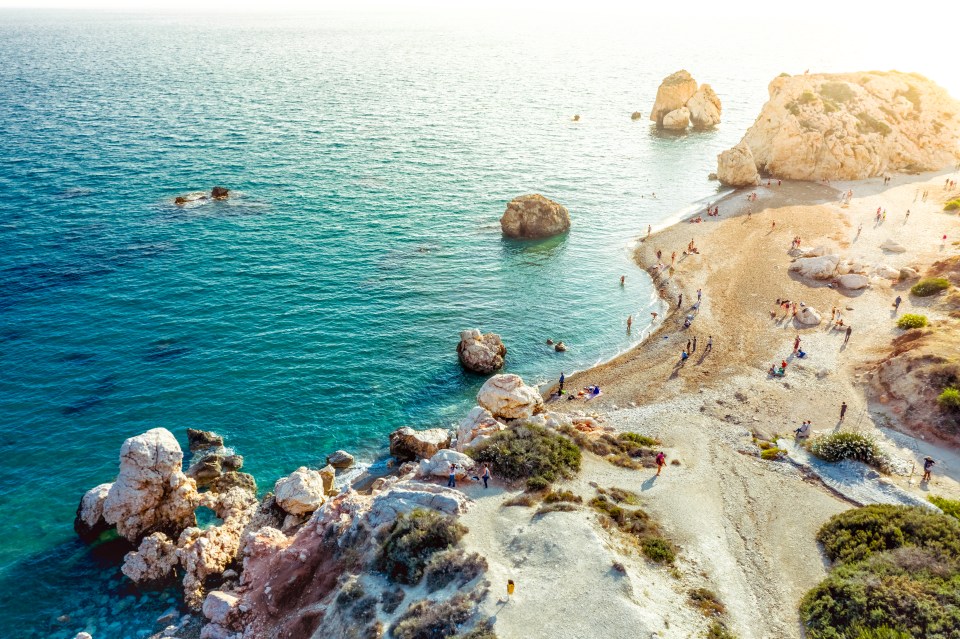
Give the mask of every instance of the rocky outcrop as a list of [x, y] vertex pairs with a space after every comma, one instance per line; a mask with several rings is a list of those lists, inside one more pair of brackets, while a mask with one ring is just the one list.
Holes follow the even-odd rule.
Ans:
[[720, 123], [722, 109], [720, 99], [709, 84], [702, 84], [684, 106], [689, 110], [691, 124], [696, 129], [709, 129]]
[[816, 257], [799, 258], [790, 265], [788, 270], [809, 278], [819, 280], [824, 280], [831, 279], [836, 275], [837, 269], [840, 259], [839, 255], [825, 255]]
[[564, 206], [539, 194], [518, 196], [509, 203], [500, 221], [502, 232], [505, 237], [520, 239], [540, 239], [560, 234], [569, 230], [571, 224], [569, 212]]
[[812, 306], [806, 306], [797, 314], [796, 318], [798, 322], [804, 325], [809, 326], [818, 325], [821, 321], [821, 316]]
[[74, 524], [74, 530], [82, 540], [89, 543], [97, 539], [100, 535], [111, 527], [103, 518], [103, 505], [113, 483], [105, 483], [92, 488], [84, 494], [77, 509]]
[[458, 358], [463, 367], [473, 372], [485, 375], [490, 374], [503, 367], [507, 350], [498, 334], [492, 333], [483, 334], [476, 329], [461, 331], [460, 336], [460, 341], [457, 347]]
[[188, 448], [193, 453], [204, 450], [211, 449], [220, 449], [224, 447], [224, 441], [221, 436], [211, 431], [205, 431], [191, 428], [187, 428]]
[[543, 409], [543, 401], [541, 395], [536, 389], [525, 385], [522, 379], [518, 375], [508, 374], [494, 376], [487, 380], [478, 392], [477, 401], [479, 406], [489, 411], [494, 419], [520, 419], [529, 417]]
[[283, 510], [291, 514], [301, 515], [313, 512], [319, 508], [325, 501], [326, 495], [323, 478], [319, 472], [305, 467], [300, 467], [288, 476], [277, 481], [274, 488], [276, 502]]
[[229, 196], [229, 191], [226, 187], [214, 186], [211, 192], [211, 198], [219, 200], [227, 199]]
[[327, 464], [337, 469], [343, 469], [350, 468], [354, 463], [355, 459], [351, 454], [343, 450], [337, 450], [332, 454], [327, 456]]
[[755, 160], [750, 148], [745, 142], [741, 142], [730, 149], [721, 152], [718, 157], [717, 179], [726, 185], [738, 187], [759, 185], [760, 179]]
[[680, 70], [665, 78], [661, 83], [658, 89], [654, 105], [650, 115], [650, 120], [656, 122], [659, 126], [663, 126], [665, 116], [669, 113], [677, 110], [686, 105], [688, 101], [697, 91], [697, 83], [686, 70]]
[[335, 482], [336, 474], [335, 467], [329, 464], [318, 471], [322, 481], [324, 493], [327, 495], [335, 494]]
[[196, 524], [194, 511], [200, 501], [195, 481], [187, 477], [181, 470], [183, 454], [174, 436], [165, 428], [154, 428], [141, 435], [127, 439], [121, 447], [119, 473], [103, 502], [103, 517], [107, 524], [115, 525], [119, 535], [132, 542], [137, 542], [147, 534], [158, 531], [175, 536], [186, 528]]
[[460, 452], [454, 450], [446, 449], [440, 451], [428, 460], [421, 460], [419, 464], [417, 475], [421, 477], [448, 477], [451, 463], [456, 465], [455, 475], [459, 478], [466, 477], [476, 464], [472, 458]]
[[390, 454], [400, 461], [414, 461], [420, 459], [429, 459], [441, 449], [449, 448], [451, 443], [451, 434], [445, 429], [440, 428], [418, 431], [408, 427], [395, 430], [389, 437], [390, 447]]
[[690, 110], [686, 107], [680, 107], [680, 108], [670, 112], [664, 116], [661, 124], [662, 128], [670, 130], [685, 130], [689, 126], [690, 118]]
[[897, 171], [935, 170], [956, 163], [960, 141], [960, 105], [939, 86], [918, 74], [891, 71], [836, 74], [808, 74], [775, 78], [769, 85], [769, 100], [740, 143], [750, 147], [757, 171], [780, 178], [803, 180], [857, 180]]
[[123, 574], [136, 583], [155, 583], [162, 582], [173, 577], [174, 571], [179, 562], [176, 552], [177, 548], [176, 543], [163, 533], [157, 532], [147, 536], [141, 542], [136, 551], [128, 553], [125, 557], [121, 570]]
[[494, 419], [490, 411], [483, 407], [479, 406], [473, 408], [458, 426], [456, 442], [456, 451], [463, 452], [484, 441], [497, 432], [506, 428], [503, 424]]

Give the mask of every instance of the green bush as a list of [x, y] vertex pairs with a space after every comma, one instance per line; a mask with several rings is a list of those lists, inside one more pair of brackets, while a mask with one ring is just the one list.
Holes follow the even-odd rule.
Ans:
[[716, 593], [706, 588], [697, 588], [689, 591], [688, 596], [693, 605], [699, 609], [704, 616], [715, 616], [724, 614], [726, 610]]
[[937, 496], [929, 496], [928, 500], [933, 504], [939, 508], [946, 514], [956, 519], [960, 520], [960, 500], [955, 500]]
[[675, 550], [673, 544], [668, 540], [662, 537], [656, 536], [644, 537], [641, 543], [641, 547], [644, 554], [647, 558], [657, 563], [673, 564], [675, 558]]
[[809, 91], [804, 91], [798, 99], [799, 104], [809, 104], [813, 103], [817, 101], [817, 97], [813, 92]]
[[914, 285], [911, 289], [911, 293], [916, 296], [921, 297], [932, 296], [950, 287], [950, 282], [945, 278], [926, 278]]
[[819, 91], [820, 95], [836, 102], [846, 102], [856, 97], [856, 94], [847, 83], [839, 82], [828, 82], [821, 85]]
[[657, 446], [661, 444], [659, 440], [647, 436], [632, 432], [624, 432], [619, 435], [619, 439], [623, 442], [631, 443], [639, 446], [648, 448]]
[[543, 496], [544, 503], [551, 504], [561, 502], [582, 503], [582, 498], [568, 490], [562, 491], [551, 491]]
[[391, 636], [397, 639], [445, 639], [456, 635], [460, 625], [468, 621], [473, 614], [475, 606], [473, 600], [462, 593], [458, 593], [448, 601], [440, 601], [422, 600], [410, 605], [390, 629]]
[[550, 487], [550, 481], [542, 476], [538, 475], [527, 479], [526, 486], [529, 491], [543, 491]]
[[761, 458], [768, 461], [781, 459], [782, 456], [786, 454], [786, 450], [776, 447], [771, 447], [761, 451]]
[[405, 598], [405, 590], [401, 587], [397, 587], [392, 589], [384, 591], [381, 595], [381, 607], [386, 614], [392, 614], [399, 606]]
[[580, 448], [605, 458], [608, 462], [621, 467], [636, 469], [655, 466], [656, 451], [652, 448], [659, 445], [661, 441], [636, 433], [628, 432], [617, 435], [609, 433], [584, 433], [573, 427], [565, 427], [560, 430], [574, 441]]
[[950, 410], [960, 410], [960, 389], [949, 387], [943, 390], [937, 399], [938, 403], [942, 408]]
[[960, 197], [946, 202], [944, 206], [944, 210], [949, 211], [960, 209]]
[[886, 465], [886, 456], [881, 452], [874, 439], [861, 433], [849, 432], [841, 432], [833, 434], [821, 436], [812, 441], [810, 449], [813, 454], [827, 461], [836, 462], [845, 459], [852, 459], [883, 469]]
[[497, 637], [493, 630], [492, 625], [486, 621], [482, 621], [474, 629], [464, 634], [460, 634], [455, 637], [455, 639], [497, 639]]
[[897, 322], [897, 327], [901, 329], [906, 330], [925, 327], [928, 322], [926, 316], [918, 314], [905, 314], [899, 318]]
[[537, 504], [541, 496], [534, 492], [523, 492], [512, 498], [506, 500], [503, 505], [505, 507], [518, 506], [531, 507]]
[[572, 512], [577, 510], [577, 506], [575, 504], [567, 502], [555, 502], [557, 503], [544, 504], [536, 511], [535, 516], [541, 516], [553, 512]]
[[736, 636], [729, 631], [724, 624], [718, 621], [714, 621], [709, 628], [705, 636], [708, 639], [736, 639]]
[[929, 639], [954, 639], [960, 626], [960, 522], [922, 507], [875, 505], [844, 512], [831, 518], [820, 530], [817, 537], [834, 566], [829, 576], [806, 595], [801, 603], [800, 611], [810, 639], [899, 639], [913, 637]]
[[581, 462], [581, 450], [564, 436], [554, 434], [539, 426], [527, 425], [500, 431], [471, 451], [470, 454], [477, 462], [490, 464], [495, 474], [508, 480], [520, 480], [538, 477], [548, 483], [559, 479], [572, 477], [579, 471]]
[[467, 554], [463, 549], [451, 549], [433, 555], [427, 564], [425, 570], [425, 581], [428, 592], [432, 593], [455, 582], [459, 589], [487, 571], [488, 565], [485, 558], [476, 553]]
[[400, 514], [386, 532], [378, 559], [378, 568], [384, 571], [394, 581], [406, 584], [416, 584], [420, 579], [427, 564], [436, 552], [447, 549], [457, 544], [467, 531], [466, 527], [459, 523], [452, 517], [443, 515], [431, 510], [416, 509], [407, 514]]

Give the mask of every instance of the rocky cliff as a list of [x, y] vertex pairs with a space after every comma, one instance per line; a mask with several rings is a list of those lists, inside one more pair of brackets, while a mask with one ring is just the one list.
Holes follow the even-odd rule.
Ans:
[[[777, 77], [769, 85], [769, 99], [741, 142], [750, 149], [757, 171], [779, 178], [803, 180], [856, 180], [881, 175], [887, 172], [935, 170], [955, 163], [960, 156], [960, 105], [939, 86], [920, 75], [892, 71], [836, 74], [809, 74]], [[743, 153], [726, 153], [718, 156], [718, 178], [733, 187], [754, 184], [750, 170], [742, 168]]]

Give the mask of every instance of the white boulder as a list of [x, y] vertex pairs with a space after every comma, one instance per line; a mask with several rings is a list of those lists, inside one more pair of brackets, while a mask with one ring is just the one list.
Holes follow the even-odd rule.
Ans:
[[482, 407], [478, 406], [472, 409], [460, 423], [457, 432], [456, 449], [461, 452], [476, 445], [490, 436], [494, 433], [504, 429], [504, 425], [494, 419], [490, 411]]
[[449, 448], [451, 443], [451, 434], [447, 429], [439, 428], [418, 431], [408, 427], [403, 427], [391, 433], [389, 437], [390, 445], [390, 454], [401, 461], [412, 461], [420, 459], [429, 459], [441, 449]]
[[857, 290], [865, 288], [869, 285], [869, 279], [864, 275], [853, 273], [848, 273], [839, 277], [839, 282], [842, 287], [849, 290]]
[[690, 118], [690, 110], [686, 107], [680, 107], [680, 108], [670, 112], [665, 115], [662, 122], [662, 126], [664, 129], [675, 130], [684, 130], [689, 126]]
[[907, 248], [892, 239], [888, 239], [879, 246], [884, 251], [896, 253], [902, 253], [906, 252]]
[[507, 350], [498, 334], [492, 333], [483, 334], [476, 329], [461, 331], [460, 336], [460, 341], [457, 347], [458, 358], [463, 367], [479, 374], [490, 374], [503, 367]]
[[449, 449], [445, 449], [440, 451], [428, 460], [420, 460], [419, 467], [417, 473], [419, 477], [446, 477], [449, 475], [450, 463], [458, 465], [455, 474], [459, 477], [466, 476], [476, 465], [474, 460], [470, 457], [462, 453]]
[[223, 591], [215, 590], [208, 593], [203, 603], [202, 610], [205, 617], [213, 623], [224, 625], [229, 623], [231, 615], [238, 605], [239, 601], [237, 596]]
[[721, 104], [720, 99], [709, 84], [702, 84], [686, 103], [686, 107], [690, 113], [690, 119], [694, 127], [698, 129], [705, 129], [713, 127], [720, 123], [721, 115]]
[[821, 321], [821, 316], [812, 306], [805, 306], [796, 316], [797, 321], [802, 324], [811, 326], [819, 324]]
[[838, 255], [824, 255], [819, 257], [799, 258], [792, 263], [789, 267], [789, 271], [797, 273], [805, 277], [820, 280], [832, 279], [836, 273], [840, 258]]
[[718, 155], [718, 162], [717, 175], [720, 182], [727, 185], [737, 187], [759, 185], [760, 179], [754, 157], [749, 146], [742, 142], [729, 149], [722, 152]]
[[662, 126], [666, 115], [683, 107], [697, 91], [697, 83], [686, 70], [680, 70], [665, 78], [661, 83], [658, 89], [653, 108], [650, 115], [651, 120]]
[[319, 472], [305, 467], [300, 467], [288, 476], [277, 481], [274, 488], [276, 502], [286, 512], [292, 514], [306, 514], [316, 510], [325, 502], [325, 494], [323, 478]]
[[522, 379], [518, 375], [510, 374], [494, 375], [486, 381], [477, 394], [477, 403], [491, 413], [494, 418], [505, 419], [520, 419], [528, 417], [542, 410], [543, 402], [541, 395], [536, 389], [525, 385]]

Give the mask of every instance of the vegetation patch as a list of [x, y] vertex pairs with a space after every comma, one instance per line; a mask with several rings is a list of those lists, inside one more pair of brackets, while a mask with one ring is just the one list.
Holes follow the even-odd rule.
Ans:
[[857, 116], [858, 121], [857, 128], [860, 133], [878, 133], [884, 136], [889, 134], [893, 131], [886, 122], [875, 118], [866, 112], [860, 112]]
[[600, 495], [608, 498], [619, 504], [624, 504], [636, 506], [640, 504], [640, 497], [638, 494], [628, 490], [614, 487], [605, 489], [598, 486], [597, 490]]
[[555, 434], [540, 426], [528, 425], [500, 431], [471, 451], [470, 454], [477, 462], [490, 464], [495, 474], [508, 480], [527, 480], [537, 479], [533, 485], [528, 481], [528, 488], [544, 488], [552, 482], [560, 479], [573, 477], [580, 470], [581, 460], [581, 450], [564, 436]]
[[823, 97], [835, 102], [844, 103], [855, 98], [857, 93], [846, 83], [840, 82], [826, 82], [821, 85], [819, 89], [819, 94]]
[[714, 621], [708, 629], [706, 635], [705, 634], [706, 639], [737, 639], [736, 636], [729, 631], [724, 624], [718, 621]]
[[960, 500], [949, 499], [939, 496], [931, 496], [927, 499], [933, 504], [942, 510], [945, 514], [954, 518], [960, 520]]
[[840, 432], [819, 437], [813, 440], [810, 445], [811, 452], [818, 457], [827, 461], [836, 462], [845, 459], [853, 459], [881, 469], [887, 468], [887, 458], [882, 452], [873, 438], [863, 434], [854, 432]]
[[960, 410], [960, 389], [949, 387], [943, 390], [938, 397], [937, 400], [940, 407], [946, 410]]
[[518, 506], [531, 507], [535, 506], [539, 501], [541, 495], [531, 492], [524, 492], [505, 501], [503, 505], [506, 507]]
[[425, 580], [428, 592], [432, 593], [453, 584], [460, 588], [472, 581], [487, 571], [488, 565], [485, 558], [476, 553], [467, 554], [464, 550], [458, 548], [437, 553], [432, 556], [425, 569]]
[[541, 516], [553, 512], [572, 512], [578, 509], [575, 504], [567, 502], [557, 502], [559, 503], [545, 504], [540, 507], [535, 514], [535, 516]]
[[921, 103], [919, 93], [914, 85], [908, 85], [908, 89], [905, 91], [897, 91], [895, 95], [898, 97], [902, 96], [912, 103], [914, 110], [919, 111], [921, 110]]
[[937, 277], [923, 279], [911, 288], [911, 294], [920, 297], [925, 297], [934, 295], [950, 287], [950, 282], [947, 278]]
[[726, 610], [716, 593], [706, 588], [696, 588], [689, 591], [688, 595], [692, 604], [706, 616], [716, 616], [724, 614]]
[[392, 581], [407, 584], [416, 584], [420, 579], [426, 566], [434, 554], [456, 545], [467, 531], [466, 527], [457, 522], [455, 518], [443, 515], [431, 510], [416, 509], [407, 514], [400, 514], [385, 534], [378, 559], [378, 568], [386, 573]]
[[489, 622], [485, 621], [479, 624], [473, 629], [463, 634], [457, 635], [455, 639], [497, 639], [497, 637], [493, 630], [492, 626]]
[[642, 509], [627, 509], [620, 506], [615, 503], [605, 495], [601, 494], [589, 502], [591, 506], [601, 513], [603, 523], [607, 526], [614, 526], [622, 532], [635, 538], [645, 556], [652, 561], [659, 563], [671, 564], [675, 560], [676, 548], [671, 541], [662, 536], [659, 526]]
[[809, 639], [898, 639], [902, 637], [923, 637], [927, 639], [954, 639], [960, 625], [960, 522], [950, 517], [922, 507], [875, 505], [844, 512], [831, 518], [820, 530], [818, 538], [833, 566], [830, 576], [804, 596], [800, 610]]
[[568, 490], [561, 491], [550, 491], [543, 496], [543, 502], [547, 504], [552, 504], [562, 502], [576, 503], [578, 504], [583, 502], [581, 497]]
[[817, 97], [812, 91], [806, 90], [799, 96], [798, 101], [801, 104], [811, 104], [817, 102]]
[[927, 326], [928, 321], [926, 316], [918, 314], [908, 314], [901, 315], [897, 322], [897, 327], [904, 330], [908, 330]]
[[381, 595], [381, 606], [383, 611], [388, 614], [392, 614], [399, 606], [405, 598], [405, 591], [400, 586], [392, 589], [384, 591]]
[[410, 605], [389, 630], [394, 639], [447, 639], [456, 636], [460, 626], [469, 620], [473, 615], [475, 604], [473, 597], [459, 592], [449, 600], [439, 602], [428, 600], [422, 600]]
[[944, 206], [944, 210], [951, 211], [960, 209], [960, 198], [957, 198], [946, 202]]
[[581, 448], [604, 458], [609, 462], [617, 466], [634, 469], [654, 467], [656, 454], [654, 448], [662, 443], [658, 440], [637, 433], [629, 432], [617, 434], [607, 433], [584, 433], [572, 427], [562, 428], [563, 433], [568, 436]]
[[773, 461], [779, 460], [786, 456], [787, 452], [785, 449], [779, 448], [775, 446], [762, 450], [760, 456], [762, 460]]

